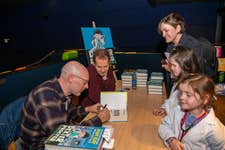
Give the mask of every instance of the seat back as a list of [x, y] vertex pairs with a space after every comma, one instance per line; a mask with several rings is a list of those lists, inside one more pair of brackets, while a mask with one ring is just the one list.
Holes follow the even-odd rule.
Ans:
[[7, 105], [1, 112], [0, 117], [0, 149], [7, 149], [8, 146], [10, 142], [18, 137], [20, 128], [21, 114], [24, 102], [26, 100], [27, 96], [22, 96], [24, 97], [21, 97]]

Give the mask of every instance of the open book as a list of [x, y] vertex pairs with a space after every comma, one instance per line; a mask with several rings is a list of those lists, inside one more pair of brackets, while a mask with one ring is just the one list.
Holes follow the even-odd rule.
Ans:
[[108, 109], [110, 110], [110, 116], [111, 114], [110, 121], [128, 121], [127, 103], [127, 92], [123, 92], [113, 91], [111, 92], [101, 92], [101, 104], [104, 105], [106, 104]]

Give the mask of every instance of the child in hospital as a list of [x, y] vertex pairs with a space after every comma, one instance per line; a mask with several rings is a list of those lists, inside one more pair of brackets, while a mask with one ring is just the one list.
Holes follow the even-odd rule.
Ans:
[[178, 100], [177, 95], [178, 91], [176, 90], [177, 84], [177, 83], [181, 77], [185, 74], [190, 73], [199, 73], [200, 71], [200, 67], [197, 58], [192, 49], [187, 48], [182, 46], [177, 46], [171, 53], [168, 60], [169, 60], [170, 68], [172, 76], [173, 74], [174, 80], [174, 81], [172, 89], [169, 97], [164, 103], [161, 107], [153, 110], [153, 114], [156, 116], [163, 116], [169, 113], [170, 109], [178, 105]]
[[168, 147], [173, 150], [225, 150], [225, 128], [223, 124], [216, 117], [213, 108], [210, 106], [215, 99], [214, 83], [211, 79], [204, 75], [198, 74], [185, 74], [178, 83], [179, 97], [179, 105], [171, 109], [170, 113], [166, 116], [164, 118], [158, 130], [160, 136]]

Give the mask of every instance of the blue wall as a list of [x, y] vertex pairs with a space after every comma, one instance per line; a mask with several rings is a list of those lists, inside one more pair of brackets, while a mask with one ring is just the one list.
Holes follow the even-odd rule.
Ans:
[[[37, 66], [33, 68], [22, 71], [16, 72], [14, 72], [6, 76], [0, 76], [0, 112], [6, 105], [20, 97], [23, 96], [27, 95], [31, 90], [39, 84], [46, 80], [48, 80], [56, 76], [59, 76], [62, 67], [66, 62], [59, 61], [58, 63], [50, 64], [46, 64], [41, 66]], [[121, 79], [121, 73], [126, 69], [148, 69], [149, 73], [149, 74], [154, 71], [162, 71], [161, 64], [160, 65], [161, 55], [158, 53], [140, 53], [138, 54], [116, 54], [115, 57], [118, 63], [118, 65], [119, 71], [116, 72], [117, 78], [117, 79]], [[75, 60], [80, 62], [81, 63], [86, 66], [88, 65], [86, 57], [86, 55], [82, 55], [78, 57]], [[135, 60], [135, 64], [133, 63]]]
[[[0, 26], [0, 49], [2, 52], [1, 59], [0, 68], [9, 67], [13, 64], [18, 66], [30, 63], [39, 58], [53, 49], [57, 50], [75, 48], [84, 48], [81, 33], [80, 27], [92, 26], [91, 21], [95, 20], [98, 27], [110, 27], [114, 44], [120, 51], [139, 51], [156, 52], [160, 51], [159, 45], [162, 40], [157, 31], [157, 25], [161, 18], [172, 11], [178, 11], [185, 17], [187, 26], [187, 31], [195, 36], [203, 36], [214, 42], [215, 36], [217, 9], [219, 6], [219, 2], [215, 1], [205, 2], [197, 2], [165, 4], [161, 4], [154, 6], [149, 4], [148, 0], [81, 0], [68, 0], [64, 1], [60, 0], [23, 0], [25, 3], [18, 3], [7, 5], [0, 5], [0, 12], [1, 21]], [[3, 38], [10, 38], [10, 40], [7, 44], [3, 42]]]

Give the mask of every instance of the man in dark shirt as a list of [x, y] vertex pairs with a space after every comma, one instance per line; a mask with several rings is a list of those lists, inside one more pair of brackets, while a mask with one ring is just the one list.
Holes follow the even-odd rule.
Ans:
[[79, 101], [80, 105], [84, 106], [89, 106], [100, 102], [100, 92], [103, 91], [114, 91], [115, 89], [115, 80], [112, 69], [110, 67], [110, 59], [108, 51], [104, 49], [97, 49], [94, 54], [93, 58], [94, 64], [90, 64], [88, 67], [88, 70], [90, 77], [88, 85], [89, 86], [88, 90], [84, 91], [80, 97]]
[[80, 125], [85, 125], [100, 126], [103, 122], [108, 121], [110, 117], [109, 110], [106, 108], [100, 111], [99, 111], [102, 105], [98, 103], [94, 105], [85, 108], [81, 106], [73, 107], [71, 105], [71, 96], [74, 95], [79, 96], [82, 91], [88, 88], [89, 75], [87, 69], [81, 64], [75, 61], [71, 61], [66, 64], [62, 68], [60, 77], [50, 80], [46, 81], [35, 88], [29, 94], [27, 99], [24, 104], [22, 113], [21, 130], [20, 137], [18, 140], [23, 150], [44, 150], [44, 142], [49, 135], [61, 124], [77, 124], [76, 119], [84, 116], [89, 112], [94, 112], [98, 114], [87, 121], [83, 121]]

